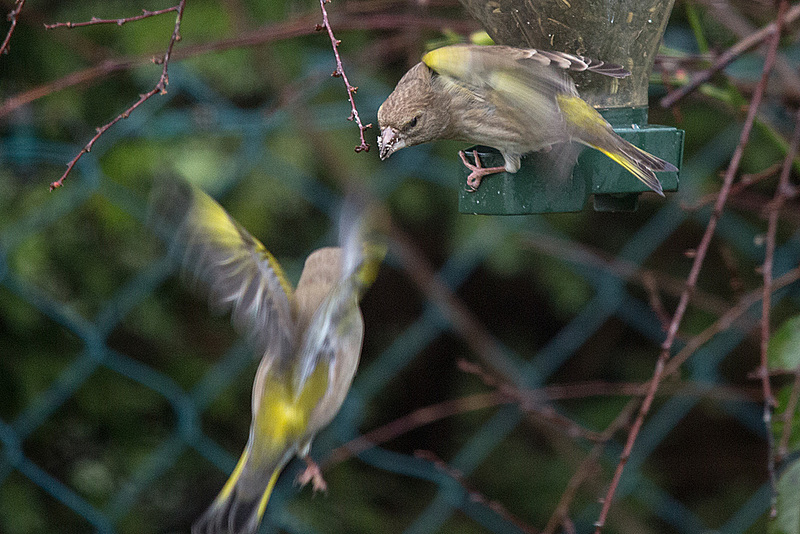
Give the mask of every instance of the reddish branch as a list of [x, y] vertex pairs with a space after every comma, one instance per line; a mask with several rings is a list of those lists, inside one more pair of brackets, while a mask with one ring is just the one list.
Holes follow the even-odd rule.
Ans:
[[789, 179], [793, 161], [797, 154], [800, 143], [800, 111], [797, 111], [795, 127], [788, 152], [784, 160], [777, 188], [773, 200], [768, 207], [768, 226], [765, 245], [765, 260], [762, 268], [763, 284], [760, 356], [761, 354], [760, 371], [765, 400], [768, 405], [775, 406], [775, 400], [772, 394], [769, 379], [767, 352], [770, 334], [769, 321], [771, 305], [771, 295], [770, 291], [773, 281], [773, 266], [776, 243], [777, 225], [780, 212], [787, 199], [793, 197], [796, 193], [790, 184]]
[[186, 0], [180, 0], [178, 5], [163, 10], [151, 12], [145, 10], [143, 15], [110, 21], [93, 17], [90, 21], [83, 23], [57, 23], [49, 27], [65, 26], [69, 28], [80, 26], [113, 22], [121, 26], [126, 22], [143, 19], [153, 15], [176, 11], [177, 13], [174, 29], [165, 53], [162, 58], [154, 58], [152, 62], [162, 65], [162, 73], [154, 88], [146, 93], [140, 95], [138, 100], [131, 106], [109, 122], [97, 129], [96, 133], [74, 158], [68, 163], [66, 171], [58, 180], [50, 184], [51, 191], [62, 186], [64, 180], [84, 154], [90, 152], [95, 143], [108, 129], [121, 120], [126, 118], [137, 108], [153, 96], [157, 94], [166, 94], [169, 82], [168, 71], [169, 62], [175, 42], [180, 39], [180, 27]]
[[411, 413], [390, 422], [346, 443], [333, 451], [323, 464], [323, 469], [357, 455], [378, 445], [389, 441], [410, 431], [449, 417], [512, 402], [510, 398], [498, 392], [476, 394], [461, 398], [452, 399], [418, 409]]
[[[665, 367], [662, 379], [676, 374], [684, 362], [716, 335], [731, 328], [739, 320], [761, 299], [762, 293], [760, 289], [743, 296], [736, 305], [725, 313], [713, 324], [697, 335], [688, 340], [684, 348], [673, 357]], [[598, 441], [594, 446], [589, 456], [584, 460], [571, 479], [544, 532], [552, 534], [567, 517], [567, 513], [580, 485], [592, 476], [606, 441]], [[744, 397], [754, 401], [758, 400], [757, 391], [741, 390], [724, 391], [719, 388], [712, 390], [697, 387], [697, 393], [707, 397], [714, 397], [724, 400]], [[602, 434], [604, 438], [610, 439], [616, 431], [627, 425], [629, 419], [635, 412], [639, 399], [632, 399]], [[800, 280], [800, 268], [796, 268], [783, 275], [771, 284], [771, 292], [777, 291]], [[617, 394], [642, 395], [651, 385], [650, 384], [615, 384]], [[585, 384], [581, 386], [586, 394], [598, 394], [603, 388], [603, 384], [597, 384], [588, 389]], [[796, 372], [797, 379], [793, 393], [800, 397], [800, 368]], [[680, 384], [671, 384], [672, 387], [681, 387], [681, 393], [691, 393], [691, 383], [687, 389]], [[549, 391], [550, 398], [556, 398], [557, 391]], [[785, 433], [781, 441], [788, 443], [788, 437]], [[742, 331], [749, 331], [750, 327], [741, 325]], [[791, 404], [790, 418], [796, 404]], [[657, 393], [665, 394], [663, 386]], [[788, 425], [791, 429], [791, 419], [786, 419]], [[613, 392], [609, 388], [608, 395]], [[548, 391], [555, 386], [549, 386]]]
[[26, 0], [16, 0], [14, 7], [8, 14], [7, 17], [11, 24], [9, 29], [0, 47], [0, 55], [8, 53], [10, 40], [18, 21], [18, 17], [24, 5]]
[[583, 483], [595, 474], [598, 470], [598, 464], [607, 443], [615, 434], [626, 425], [635, 411], [635, 403], [630, 401], [600, 435], [604, 438], [597, 442], [570, 479], [559, 501], [542, 534], [554, 534], [560, 525], [564, 525], [569, 519], [568, 515], [570, 507]]
[[[205, 54], [278, 41], [311, 34], [316, 30], [313, 26], [309, 27], [319, 15], [315, 13], [290, 21], [267, 25], [255, 30], [244, 32], [234, 37], [182, 47], [174, 52], [171, 60], [175, 61]], [[61, 90], [78, 85], [95, 82], [112, 73], [129, 69], [153, 60], [151, 54], [106, 60], [98, 65], [72, 73], [51, 82], [12, 96], [0, 104], [0, 118], [27, 104]], [[393, 30], [407, 28], [426, 28], [437, 29], [443, 27], [456, 28], [460, 31], [466, 32], [473, 29], [474, 24], [466, 24], [462, 21], [451, 19], [400, 14], [396, 15], [374, 15], [343, 18], [337, 22], [337, 26], [344, 29], [367, 30]]]
[[49, 30], [62, 27], [71, 28], [93, 25], [104, 24], [114, 24], [121, 26], [128, 22], [132, 22], [158, 15], [164, 14], [170, 12], [178, 11], [179, 7], [177, 5], [162, 10], [150, 11], [143, 9], [143, 14], [141, 15], [124, 18], [112, 19], [100, 19], [96, 17], [92, 17], [89, 21], [75, 23], [71, 22], [59, 22], [52, 24], [45, 24], [44, 27]]
[[629, 432], [627, 440], [608, 490], [603, 501], [603, 506], [596, 525], [596, 533], [599, 533], [604, 525], [624, 468], [629, 458], [638, 434], [649, 411], [663, 376], [666, 365], [680, 325], [695, 287], [718, 222], [723, 210], [750, 136], [758, 108], [766, 89], [768, 78], [774, 64], [780, 38], [779, 28], [783, 27], [784, 15], [786, 15], [786, 1], [783, 0], [778, 15], [778, 19], [774, 26], [775, 30], [768, 33], [772, 38], [760, 80], [753, 96], [741, 134], [740, 139], [724, 177], [722, 186], [704, 234], [694, 256], [694, 260], [683, 292], [670, 325], [657, 362], [648, 392], [641, 405], [637, 416]]
[[[752, 325], [742, 325], [742, 318], [750, 308], [760, 302], [763, 293], [760, 288], [742, 296], [737, 302], [737, 304], [706, 329], [689, 339], [681, 350], [667, 362], [663, 377], [667, 377], [678, 372], [679, 368], [698, 350], [715, 336], [731, 328], [739, 321], [739, 329], [748, 332], [752, 329]], [[789, 271], [774, 281], [771, 286], [771, 292], [775, 292], [800, 280], [800, 267]], [[793, 374], [790, 370], [784, 374]]]
[[320, 4], [323, 20], [322, 26], [318, 24], [315, 28], [317, 31], [326, 30], [331, 42], [336, 62], [336, 68], [332, 74], [335, 77], [341, 77], [345, 85], [348, 97], [351, 107], [351, 113], [347, 120], [355, 121], [359, 129], [360, 144], [354, 148], [357, 153], [363, 151], [368, 152], [370, 147], [365, 138], [365, 130], [371, 128], [372, 124], [363, 125], [355, 104], [354, 97], [358, 87], [351, 85], [344, 70], [338, 48], [341, 41], [335, 38], [329, 22], [327, 11], [324, 5], [331, 0], [320, 0]]
[[[775, 177], [780, 171], [782, 167], [781, 163], [776, 163], [759, 172], [751, 174], [743, 174], [737, 182], [731, 187], [730, 196], [737, 195], [749, 187], [761, 182]], [[714, 192], [702, 196], [701, 198], [693, 203], [681, 202], [681, 208], [686, 211], [696, 211], [709, 204], [713, 203], [719, 193]]]

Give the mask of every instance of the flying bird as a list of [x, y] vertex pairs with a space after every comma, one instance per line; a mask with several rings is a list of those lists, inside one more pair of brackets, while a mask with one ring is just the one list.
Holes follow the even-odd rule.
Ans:
[[187, 183], [166, 179], [156, 186], [151, 196], [151, 221], [156, 228], [171, 237], [171, 250], [181, 260], [182, 272], [191, 284], [207, 295], [214, 310], [230, 312], [235, 329], [246, 337], [261, 358], [252, 387], [251, 424], [248, 442], [231, 476], [211, 505], [192, 527], [192, 534], [248, 534], [256, 532], [281, 470], [293, 456], [307, 457], [313, 437], [335, 417], [347, 395], [359, 361], [364, 327], [358, 299], [374, 279], [386, 248], [380, 242], [367, 240], [366, 209], [353, 202], [346, 203], [341, 215], [339, 246], [318, 249], [309, 255], [295, 290], [273, 255], [209, 196]]

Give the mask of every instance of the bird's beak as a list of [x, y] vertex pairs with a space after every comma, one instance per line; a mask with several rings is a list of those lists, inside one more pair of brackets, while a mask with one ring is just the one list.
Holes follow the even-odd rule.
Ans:
[[406, 146], [404, 138], [400, 135], [398, 131], [390, 127], [387, 127], [382, 130], [380, 135], [378, 138], [379, 154], [381, 160], [385, 160], [394, 152]]

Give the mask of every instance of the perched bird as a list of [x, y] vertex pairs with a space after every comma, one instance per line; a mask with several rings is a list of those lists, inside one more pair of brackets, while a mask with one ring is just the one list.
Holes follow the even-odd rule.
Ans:
[[[630, 73], [620, 66], [565, 53], [499, 46], [461, 45], [444, 46], [425, 54], [421, 61], [405, 74], [378, 111], [380, 134], [378, 141], [381, 159], [385, 159], [399, 149], [439, 139], [459, 140], [494, 147], [503, 154], [505, 166], [482, 168], [476, 154], [473, 166], [460, 151], [461, 160], [472, 171], [468, 179], [468, 189], [475, 191], [485, 175], [503, 171], [514, 173], [520, 169], [520, 157], [528, 152], [542, 151], [574, 141], [597, 149], [621, 165], [654, 191], [663, 196], [663, 190], [654, 172], [678, 170], [675, 166], [636, 147], [618, 136], [607, 121], [591, 106], [581, 99], [566, 70], [587, 71], [614, 77], [625, 77]], [[554, 158], [565, 152], [553, 150]]]
[[252, 395], [252, 417], [248, 443], [229, 479], [211, 505], [192, 527], [192, 534], [253, 533], [258, 528], [271, 493], [283, 467], [295, 455], [306, 458], [313, 438], [338, 412], [348, 392], [359, 361], [364, 329], [358, 298], [375, 277], [386, 248], [375, 242], [365, 242], [365, 211], [345, 202], [340, 223], [340, 246], [317, 249], [307, 259], [295, 291], [278, 263], [262, 244], [237, 223], [214, 200], [200, 190], [182, 182], [165, 180], [156, 187], [151, 197], [151, 220], [156, 228], [171, 237], [171, 248], [181, 260], [183, 273], [208, 295], [211, 306], [220, 311], [231, 311], [234, 327], [247, 337], [262, 358], [255, 377]]

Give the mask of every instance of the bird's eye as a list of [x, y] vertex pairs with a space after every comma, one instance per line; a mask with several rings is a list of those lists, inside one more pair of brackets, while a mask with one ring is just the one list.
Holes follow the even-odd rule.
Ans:
[[418, 121], [418, 116], [415, 116], [407, 125], [408, 128], [412, 128], [416, 126]]

